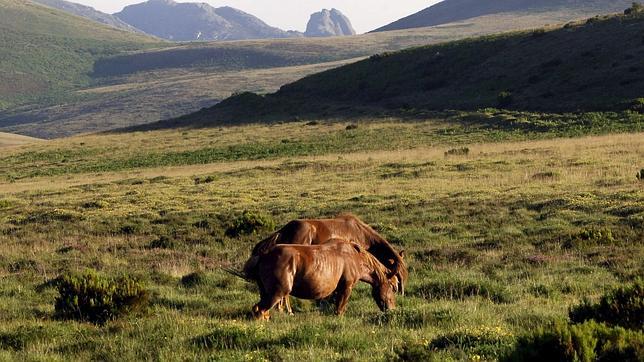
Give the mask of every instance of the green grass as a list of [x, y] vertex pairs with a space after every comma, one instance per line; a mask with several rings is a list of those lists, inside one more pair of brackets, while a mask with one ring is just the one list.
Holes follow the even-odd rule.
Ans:
[[[489, 109], [476, 112], [460, 112], [425, 114], [424, 117], [442, 117], [419, 122], [402, 123], [376, 122], [367, 118], [355, 129], [347, 130], [343, 123], [331, 123], [321, 126], [308, 126], [303, 122], [293, 123], [289, 128], [292, 132], [288, 138], [281, 137], [279, 133], [261, 140], [248, 138], [227, 144], [212, 141], [195, 143], [188, 149], [167, 147], [160, 149], [148, 148], [134, 152], [113, 149], [113, 145], [75, 145], [43, 151], [27, 152], [0, 157], [1, 168], [5, 173], [5, 178], [15, 179], [95, 172], [108, 172], [167, 166], [210, 164], [217, 162], [267, 160], [290, 157], [318, 156], [330, 154], [411, 148], [429, 144], [462, 145], [477, 142], [499, 142], [503, 141], [576, 136], [617, 132], [638, 132], [644, 129], [644, 116], [636, 113], [545, 114], [512, 112]], [[209, 131], [215, 139], [219, 131]], [[116, 133], [113, 137], [118, 138], [121, 133]], [[188, 132], [186, 140], [192, 138]], [[145, 137], [144, 133], [135, 137]]]
[[[642, 277], [644, 268], [644, 194], [635, 173], [641, 169], [642, 133], [556, 138], [557, 133], [501, 129], [504, 141], [488, 143], [490, 129], [435, 121], [417, 122], [364, 122], [348, 132], [344, 123], [257, 125], [239, 127], [85, 136], [13, 148], [3, 160], [17, 177], [0, 181], [0, 359], [192, 360], [214, 358], [229, 360], [270, 359], [279, 354], [284, 360], [323, 359], [387, 360], [401, 356], [422, 355], [436, 360], [495, 359], [507, 352], [524, 333], [568, 319], [569, 309], [587, 298], [594, 304], [608, 291]], [[279, 226], [294, 218], [331, 216], [347, 210], [362, 217], [407, 254], [411, 274], [406, 296], [397, 298], [398, 310], [383, 315], [373, 303], [368, 286], [362, 285], [354, 290], [346, 317], [339, 317], [309, 301], [294, 300], [295, 317], [276, 313], [268, 324], [248, 320], [249, 309], [259, 300], [256, 288], [220, 269], [239, 266], [268, 229], [255, 234], [227, 232], [244, 215], [259, 215]], [[127, 274], [143, 283], [149, 295], [149, 308], [102, 325], [57, 319], [54, 302], [58, 294], [53, 280], [60, 275], [90, 268], [109, 278]], [[193, 158], [172, 158], [206, 149], [224, 149], [241, 145], [253, 152], [203, 165], [191, 165]], [[91, 168], [116, 159], [132, 159], [134, 154], [163, 156], [166, 152], [175, 164], [153, 164], [96, 172]], [[298, 139], [317, 148], [308, 156], [282, 151], [266, 156], [259, 152], [267, 146], [285, 147]], [[444, 155], [456, 145], [467, 145], [468, 154]]]

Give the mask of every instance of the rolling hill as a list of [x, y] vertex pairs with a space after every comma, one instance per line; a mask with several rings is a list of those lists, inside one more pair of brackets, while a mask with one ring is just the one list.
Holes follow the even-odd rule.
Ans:
[[372, 56], [366, 60], [310, 76], [282, 87], [278, 92], [264, 96], [250, 93], [245, 93], [230, 98], [211, 108], [178, 119], [157, 123], [154, 127], [216, 124], [222, 122], [233, 122], [292, 119], [296, 117], [330, 117], [341, 114], [365, 112], [371, 114], [386, 111], [411, 111], [455, 109], [469, 110], [490, 107], [500, 107], [521, 110], [557, 112], [631, 109], [641, 111], [644, 107], [644, 68], [641, 61], [644, 57], [644, 13], [625, 16], [607, 16], [547, 30], [524, 31], [464, 40]]
[[0, 132], [0, 148], [16, 146], [33, 143], [42, 141], [42, 140], [35, 138], [15, 134]]
[[114, 16], [113, 15], [101, 12], [91, 7], [63, 0], [32, 0], [35, 2], [63, 11], [70, 13], [77, 16], [86, 18], [100, 23], [124, 30], [134, 32], [141, 32], [141, 31], [126, 23]]
[[[359, 58], [383, 52], [518, 29], [533, 29], [554, 21], [551, 15], [527, 15], [518, 17], [501, 15], [477, 18], [471, 21], [432, 27], [331, 38], [301, 38], [169, 44], [164, 48], [121, 53], [94, 61], [89, 85], [65, 93], [55, 102], [37, 102], [0, 111], [0, 130], [43, 138], [57, 138], [85, 132], [93, 132], [148, 123], [179, 116], [211, 106], [234, 93], [249, 91], [263, 94], [277, 91], [281, 85], [292, 82], [311, 74], [359, 60]], [[252, 63], [248, 55], [253, 55]]]
[[117, 29], [38, 4], [21, 0], [0, 0], [0, 43], [2, 47], [0, 54], [0, 110], [41, 97], [56, 98], [60, 92], [89, 84], [91, 70], [96, 59], [129, 51], [161, 46], [161, 41], [150, 37]]
[[432, 26], [470, 19], [482, 16], [505, 13], [518, 15], [524, 13], [534, 13], [553, 12], [565, 17], [576, 18], [585, 17], [621, 11], [631, 5], [632, 0], [616, 0], [612, 1], [600, 0], [444, 0], [419, 12], [377, 29], [373, 32], [387, 31]]

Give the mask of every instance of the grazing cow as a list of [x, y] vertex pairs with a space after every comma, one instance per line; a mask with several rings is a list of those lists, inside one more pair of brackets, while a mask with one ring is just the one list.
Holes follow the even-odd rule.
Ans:
[[397, 278], [371, 254], [357, 244], [337, 239], [333, 239], [321, 245], [291, 245], [279, 244], [259, 253], [253, 263], [247, 263], [244, 272], [247, 279], [255, 281], [260, 289], [260, 301], [253, 308], [253, 314], [256, 319], [268, 320], [270, 316], [270, 309], [290, 295], [300, 298], [317, 300], [329, 297], [334, 294], [336, 298], [336, 312], [339, 316], [344, 313], [353, 288], [359, 280], [372, 285], [372, 296], [380, 309], [384, 311], [395, 308], [395, 293], [397, 286]]

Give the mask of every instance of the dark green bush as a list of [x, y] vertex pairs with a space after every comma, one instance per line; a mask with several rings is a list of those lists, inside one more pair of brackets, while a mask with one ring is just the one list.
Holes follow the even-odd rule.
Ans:
[[568, 235], [562, 246], [567, 249], [582, 248], [592, 246], [614, 244], [616, 241], [613, 236], [611, 230], [606, 228], [593, 228], [589, 229], [585, 229], [575, 234]]
[[502, 108], [510, 106], [513, 102], [513, 94], [507, 91], [503, 91], [498, 94], [497, 99], [498, 106]]
[[570, 309], [569, 316], [573, 323], [581, 323], [589, 320], [593, 320], [606, 323], [610, 325], [619, 326], [632, 329], [642, 329], [644, 326], [644, 284], [640, 281], [635, 282], [632, 286], [620, 287], [602, 296], [599, 302], [595, 304], [585, 300], [579, 305]]
[[440, 356], [439, 356], [426, 345], [422, 343], [404, 343], [403, 345], [395, 349], [394, 353], [395, 353], [394, 361], [424, 361], [428, 362], [433, 361], [439, 361], [441, 360]]
[[[634, 100], [627, 104], [627, 109], [636, 112], [640, 113], [644, 113], [644, 98], [638, 98]], [[644, 43], [644, 36], [643, 38], [643, 45]]]
[[524, 362], [553, 361], [640, 361], [644, 359], [644, 333], [637, 331], [629, 331], [619, 327], [611, 327], [591, 321], [583, 324], [571, 325], [559, 322], [549, 328], [542, 328], [530, 334], [522, 336], [518, 339], [514, 349], [500, 359], [502, 361], [520, 361]]
[[194, 180], [195, 185], [206, 184], [208, 184], [213, 182], [216, 180], [214, 176], [207, 176], [205, 177], [196, 177]]
[[275, 227], [275, 222], [270, 216], [262, 214], [244, 211], [241, 215], [237, 216], [230, 224], [226, 231], [226, 235], [230, 237], [237, 237], [241, 235], [245, 235], [256, 234], [265, 231], [272, 231]]
[[446, 151], [444, 155], [447, 157], [448, 156], [465, 156], [469, 154], [470, 150], [468, 147], [465, 147], [461, 148], [457, 148]]
[[205, 283], [207, 279], [206, 275], [204, 272], [198, 271], [186, 275], [181, 278], [181, 283], [184, 287], [191, 288]]
[[177, 246], [176, 242], [172, 239], [167, 236], [164, 235], [150, 242], [147, 247], [149, 249], [175, 249]]
[[644, 11], [644, 5], [638, 2], [633, 2], [631, 7], [626, 9], [624, 12], [625, 15], [630, 15], [634, 14], [643, 13]]
[[91, 269], [81, 274], [68, 274], [61, 276], [58, 282], [58, 296], [55, 301], [55, 310], [58, 317], [65, 319], [72, 319], [100, 324], [113, 320], [140, 309], [148, 303], [148, 293], [139, 281], [127, 276], [116, 278], [104, 277]]

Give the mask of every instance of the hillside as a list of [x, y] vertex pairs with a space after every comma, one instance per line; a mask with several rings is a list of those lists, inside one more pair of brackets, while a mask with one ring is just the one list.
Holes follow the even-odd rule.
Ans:
[[8, 133], [0, 132], [0, 148], [7, 147], [16, 146], [33, 143], [43, 141], [36, 138], [13, 134]]
[[375, 30], [374, 32], [397, 30], [438, 25], [489, 15], [505, 13], [518, 15], [524, 13], [558, 12], [562, 16], [572, 18], [589, 17], [594, 15], [618, 12], [631, 5], [632, 0], [616, 0], [612, 1], [600, 0], [444, 0], [428, 8]]
[[113, 15], [101, 12], [91, 7], [63, 0], [32, 0], [35, 2], [63, 11], [107, 25], [124, 30], [134, 32], [141, 32], [141, 31], [126, 23], [114, 16]]
[[264, 96], [247, 93], [231, 98], [207, 110], [155, 125], [160, 127], [167, 126], [260, 120], [291, 119], [295, 117], [344, 115], [348, 113], [369, 114], [393, 111], [417, 112], [422, 110], [473, 109], [493, 107], [552, 112], [641, 109], [644, 95], [644, 68], [641, 62], [644, 57], [644, 13], [628, 16], [608, 16], [553, 29], [501, 34], [377, 55], [356, 63], [310, 76], [294, 83], [283, 86], [278, 92]]
[[142, 3], [126, 6], [121, 12], [114, 14], [118, 18], [148, 33], [164, 39], [176, 41], [198, 41], [254, 39], [269, 38], [284, 38], [293, 36], [293, 34], [268, 25], [259, 19], [251, 15], [234, 8], [226, 7], [215, 8], [205, 3], [177, 3], [171, 0], [150, 0]]
[[20, 0], [0, 0], [0, 42], [2, 49], [0, 56], [0, 111], [12, 105], [45, 96], [55, 98], [59, 92], [89, 84], [89, 76], [95, 60], [103, 57], [117, 54], [124, 51], [138, 50], [160, 45], [159, 40], [107, 26], [32, 2]]
[[305, 76], [347, 63], [372, 54], [478, 36], [521, 28], [526, 29], [539, 27], [554, 20], [549, 16], [526, 15], [519, 17], [482, 17], [469, 22], [455, 23], [442, 26], [341, 37], [252, 40], [223, 42], [175, 44], [162, 50], [143, 50], [101, 59], [95, 62], [91, 86], [66, 94], [66, 98], [53, 104], [38, 102], [21, 107], [14, 107], [0, 114], [0, 130], [43, 138], [52, 138], [148, 123], [179, 116], [211, 106], [234, 93], [248, 91], [265, 94], [277, 91], [281, 85], [295, 81]]

